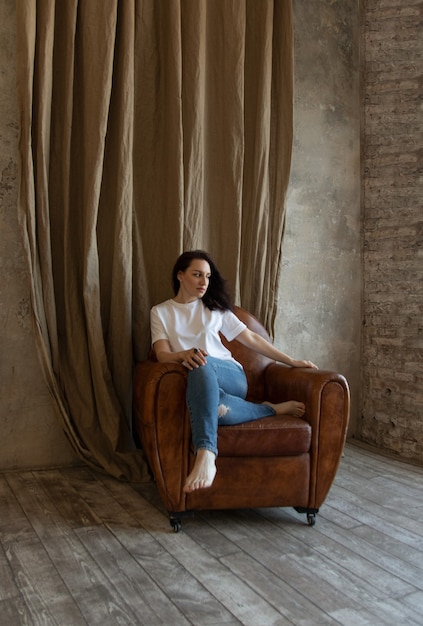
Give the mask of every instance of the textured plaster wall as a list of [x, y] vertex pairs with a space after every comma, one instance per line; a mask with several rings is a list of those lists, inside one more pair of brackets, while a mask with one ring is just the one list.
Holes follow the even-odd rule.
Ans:
[[0, 469], [29, 468], [68, 464], [74, 459], [74, 455], [64, 435], [58, 425], [41, 372], [35, 348], [31, 321], [28, 282], [17, 218], [17, 168], [18, 124], [15, 95], [15, 0], [1, 0], [0, 6], [0, 273]]
[[[319, 1], [294, 0], [296, 39], [296, 90], [295, 139], [291, 185], [289, 196], [283, 272], [276, 331], [276, 343], [294, 355], [312, 358], [322, 367], [338, 370], [347, 375], [353, 392], [353, 407], [356, 412], [359, 367], [360, 309], [359, 161], [359, 133], [357, 39], [358, 6], [353, 0]], [[56, 420], [37, 359], [29, 313], [29, 291], [16, 214], [17, 192], [17, 156], [18, 124], [15, 97], [15, 6], [14, 0], [3, 0], [0, 4], [0, 256], [1, 277], [0, 288], [0, 429], [0, 469], [48, 466], [73, 463], [75, 457]]]
[[283, 267], [276, 330], [276, 343], [294, 356], [313, 359], [321, 368], [342, 372], [349, 380], [352, 396], [350, 435], [354, 433], [359, 411], [359, 389], [361, 294], [360, 163], [359, 55], [359, 36], [358, 5], [356, 0], [323, 1], [315, 0], [311, 2], [294, 0], [295, 48], [295, 115], [294, 144], [291, 179], [287, 205], [287, 218], [283, 254]]

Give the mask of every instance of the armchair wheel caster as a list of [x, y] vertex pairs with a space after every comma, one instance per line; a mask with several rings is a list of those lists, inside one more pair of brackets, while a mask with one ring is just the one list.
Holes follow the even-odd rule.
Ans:
[[181, 520], [177, 518], [171, 517], [170, 519], [170, 523], [172, 527], [174, 532], [176, 533], [180, 532], [182, 528], [182, 524]]
[[303, 513], [306, 514], [307, 518], [307, 522], [309, 526], [314, 526], [316, 522], [316, 516], [319, 510], [320, 509], [301, 507], [294, 507], [297, 512], [301, 514]]
[[307, 516], [307, 521], [309, 526], [314, 526], [316, 522], [316, 514], [314, 513], [308, 513]]
[[182, 528], [182, 519], [193, 516], [194, 512], [190, 510], [188, 511], [168, 511], [169, 519], [171, 525], [174, 533], [179, 533]]

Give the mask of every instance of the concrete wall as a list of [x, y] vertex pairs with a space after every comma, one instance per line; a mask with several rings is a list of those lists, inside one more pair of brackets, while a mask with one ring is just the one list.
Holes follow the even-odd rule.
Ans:
[[[307, 1], [294, 0], [296, 39], [296, 95], [295, 140], [291, 188], [289, 195], [283, 272], [276, 332], [276, 343], [294, 355], [312, 358], [322, 367], [338, 370], [347, 375], [353, 392], [353, 415], [358, 413], [359, 347], [361, 317], [359, 179], [359, 112], [358, 89], [358, 8], [356, 0]], [[15, 33], [14, 0], [3, 0], [0, 5], [0, 169], [1, 173], [0, 196], [0, 263], [1, 267], [0, 310], [1, 333], [0, 340], [0, 429], [0, 469], [36, 467], [71, 463], [75, 458], [55, 419], [36, 355], [29, 316], [29, 293], [16, 215], [17, 189], [17, 117], [14, 91]]]
[[361, 306], [361, 242], [360, 175], [359, 27], [357, 2], [353, 0], [299, 2], [294, 0], [295, 48], [295, 137], [290, 188], [287, 205], [287, 221], [283, 253], [284, 262], [276, 327], [276, 343], [292, 355], [313, 360], [322, 368], [341, 372], [348, 378], [352, 395], [350, 434], [355, 432], [359, 410]]
[[68, 464], [76, 458], [58, 424], [42, 375], [35, 348], [31, 322], [29, 313], [30, 307], [28, 282], [17, 219], [17, 173], [18, 123], [15, 94], [15, 0], [1, 0], [0, 5], [0, 233], [0, 430], [0, 469], [29, 468]]

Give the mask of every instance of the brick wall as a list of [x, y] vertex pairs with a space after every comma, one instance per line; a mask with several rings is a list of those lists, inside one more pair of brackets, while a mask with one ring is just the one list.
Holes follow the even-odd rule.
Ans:
[[363, 117], [363, 203], [364, 281], [362, 355], [362, 413], [357, 435], [360, 439], [407, 458], [423, 461], [423, 103], [423, 2], [414, 0], [363, 0], [363, 15], [362, 59], [364, 108]]

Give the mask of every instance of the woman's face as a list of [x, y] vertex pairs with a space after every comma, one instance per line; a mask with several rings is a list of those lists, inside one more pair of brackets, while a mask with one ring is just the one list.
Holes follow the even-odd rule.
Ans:
[[189, 267], [184, 272], [180, 271], [177, 276], [179, 281], [180, 287], [177, 296], [183, 302], [187, 303], [203, 297], [207, 290], [209, 283], [211, 272], [209, 263], [202, 259], [193, 259]]

